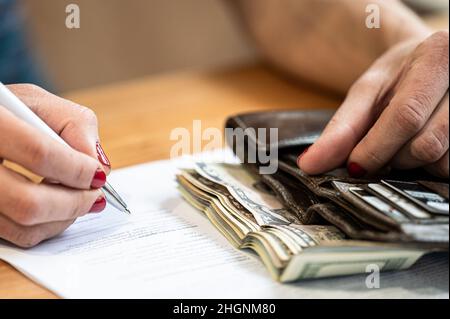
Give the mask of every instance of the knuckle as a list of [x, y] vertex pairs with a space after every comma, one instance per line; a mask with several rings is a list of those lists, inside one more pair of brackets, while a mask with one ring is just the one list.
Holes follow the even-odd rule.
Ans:
[[380, 167], [384, 166], [385, 162], [379, 155], [379, 154], [372, 150], [366, 150], [365, 154], [368, 162], [372, 164], [371, 165], [378, 167]]
[[355, 94], [355, 93], [359, 92], [359, 88], [362, 86], [361, 81], [357, 81], [351, 85], [347, 93], [347, 98], [351, 95]]
[[363, 80], [361, 79], [352, 84], [348, 91], [347, 96], [348, 97], [355, 94], [359, 94], [361, 91], [362, 90], [366, 89], [367, 85], [365, 84], [367, 83], [366, 80]]
[[46, 165], [49, 156], [49, 152], [48, 148], [45, 143], [39, 140], [35, 139], [31, 143], [27, 143], [25, 147], [25, 152], [27, 155], [31, 163], [31, 165], [40, 171], [43, 166]]
[[384, 69], [380, 68], [376, 68], [368, 71], [362, 76], [360, 80], [357, 84], [357, 87], [361, 88], [365, 88], [369, 89], [373, 91], [374, 86], [375, 87], [379, 87], [383, 84], [383, 80], [386, 76], [386, 72]]
[[414, 143], [412, 145], [411, 153], [414, 158], [419, 161], [429, 163], [433, 163], [439, 160], [448, 148], [448, 138], [445, 134], [434, 131], [430, 131], [425, 134], [421, 137]]
[[447, 30], [442, 30], [436, 32], [423, 42], [423, 45], [417, 49], [422, 53], [423, 61], [428, 67], [435, 68], [439, 70], [437, 76], [442, 75], [446, 75], [448, 81], [449, 50], [449, 34]]
[[371, 70], [366, 72], [363, 76], [352, 85], [349, 90], [347, 96], [354, 95], [359, 95], [368, 94], [375, 91], [375, 92], [379, 89], [383, 82], [384, 75], [382, 71], [378, 70]]
[[37, 223], [37, 218], [40, 214], [42, 205], [39, 197], [35, 195], [31, 192], [20, 193], [22, 195], [15, 200], [14, 209], [14, 221], [20, 225], [29, 226], [33, 225]]
[[449, 42], [449, 31], [447, 30], [439, 30], [432, 34], [429, 38], [430, 42], [441, 44], [448, 44]]
[[409, 135], [418, 132], [424, 125], [426, 121], [426, 117], [425, 110], [427, 103], [429, 103], [429, 99], [427, 95], [419, 93], [413, 95], [401, 105], [397, 109], [395, 118], [396, 122], [404, 132]]
[[25, 248], [30, 248], [35, 246], [40, 243], [44, 239], [40, 233], [39, 231], [30, 229], [31, 230], [27, 230], [25, 229], [18, 232], [17, 233], [12, 241], [14, 244], [20, 247]]
[[82, 118], [90, 124], [95, 125], [96, 125], [98, 121], [95, 112], [89, 108], [84, 106], [79, 106], [79, 110]]
[[26, 92], [37, 94], [40, 94], [46, 91], [43, 89], [35, 84], [29, 83], [24, 83], [22, 84], [17, 84], [16, 86], [20, 88], [22, 90]]
[[90, 188], [91, 183], [97, 169], [97, 164], [95, 160], [88, 158], [88, 156], [82, 156], [82, 157], [73, 168], [72, 173], [72, 180], [87, 188]]
[[94, 111], [84, 106], [83, 106], [70, 102], [72, 104], [68, 105], [72, 108], [72, 115], [67, 124], [66, 125], [66, 130], [67, 128], [68, 127], [77, 127], [81, 123], [96, 126], [98, 123], [97, 117]]
[[83, 197], [80, 191], [79, 194], [75, 196], [73, 202], [69, 205], [67, 214], [68, 214], [66, 219], [73, 220], [74, 220], [79, 217], [79, 216], [82, 212], [82, 207], [86, 205], [83, 204], [86, 202], [84, 196]]
[[88, 108], [77, 104], [72, 103], [74, 104], [70, 104], [71, 110], [71, 115], [67, 122], [65, 126], [65, 130], [70, 131], [74, 131], [79, 130], [80, 126], [85, 127], [98, 128], [98, 120], [95, 112]]
[[[439, 52], [443, 54], [448, 56], [448, 54], [449, 34], [447, 30], [441, 30], [435, 32], [422, 42], [422, 44], [416, 49], [419, 50], [429, 50]], [[444, 52], [447, 51], [447, 53]]]
[[12, 86], [13, 90], [19, 94], [22, 98], [26, 99], [28, 105], [29, 104], [39, 104], [40, 99], [45, 96], [49, 94], [47, 91], [40, 87], [34, 84], [30, 83], [23, 83], [21, 84], [17, 84]]
[[327, 125], [327, 127], [336, 127], [336, 126], [340, 125], [341, 121], [339, 115], [337, 114], [335, 114], [330, 120]]

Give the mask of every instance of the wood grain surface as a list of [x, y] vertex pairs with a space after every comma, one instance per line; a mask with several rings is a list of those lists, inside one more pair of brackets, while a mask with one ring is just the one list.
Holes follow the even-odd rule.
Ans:
[[[169, 157], [171, 147], [175, 142], [170, 140], [170, 133], [174, 128], [181, 127], [192, 130], [193, 120], [202, 120], [202, 128], [215, 127], [222, 129], [226, 117], [232, 114], [259, 110], [286, 109], [337, 108], [342, 99], [305, 84], [290, 81], [261, 65], [256, 65], [219, 72], [185, 72], [152, 77], [70, 93], [66, 97], [91, 108], [98, 114], [102, 144], [115, 168], [123, 167]], [[57, 298], [54, 294], [34, 283], [9, 265], [0, 260], [0, 298]], [[426, 21], [434, 29], [448, 29], [448, 15], [426, 17]]]
[[[260, 110], [305, 108], [336, 108], [340, 102], [340, 98], [300, 83], [291, 81], [260, 65], [255, 65], [232, 70], [211, 72], [193, 72], [179, 73], [147, 78], [119, 84], [70, 93], [66, 97], [93, 109], [98, 115], [102, 144], [115, 169], [141, 163], [168, 158], [175, 141], [170, 141], [170, 134], [173, 128], [182, 127], [192, 131], [193, 120], [201, 120], [202, 129], [214, 127], [222, 130], [226, 117], [232, 114]], [[36, 284], [5, 263], [0, 261], [0, 298], [56, 298], [54, 294]]]

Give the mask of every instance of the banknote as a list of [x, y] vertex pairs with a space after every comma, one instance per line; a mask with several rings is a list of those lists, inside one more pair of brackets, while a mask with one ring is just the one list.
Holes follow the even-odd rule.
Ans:
[[190, 183], [199, 188], [211, 194], [218, 196], [226, 207], [230, 208], [240, 219], [244, 219], [246, 223], [251, 225], [254, 230], [258, 229], [257, 223], [253, 215], [232, 196], [225, 187], [221, 185], [211, 181], [205, 178], [199, 174], [194, 170], [182, 170], [181, 175]]
[[365, 273], [369, 270], [389, 271], [406, 269], [412, 266], [424, 253], [423, 251], [397, 248], [398, 249], [356, 250], [353, 247], [345, 251], [338, 249], [334, 250], [328, 247], [326, 253], [316, 253], [298, 254], [293, 257], [289, 263], [281, 273], [279, 280], [283, 282], [289, 282], [301, 279], [309, 279], [340, 276]]
[[[236, 201], [219, 185], [215, 185], [199, 175], [194, 171], [188, 171], [184, 170], [177, 176], [177, 180], [182, 189], [181, 189], [183, 197], [194, 206], [207, 214], [215, 214], [214, 219], [216, 220], [220, 219], [225, 221], [232, 226], [234, 232], [233, 237], [236, 236], [242, 239], [251, 231], [256, 231], [260, 229], [252, 215]], [[209, 210], [212, 206], [215, 210]]]
[[251, 212], [260, 226], [267, 225], [288, 225], [292, 223], [299, 223], [298, 218], [282, 205], [275, 195], [268, 190], [257, 177], [244, 170], [240, 164], [215, 164], [198, 162], [194, 165], [197, 173], [213, 182], [224, 186], [235, 199], [249, 211]]
[[361, 273], [365, 273], [367, 265], [376, 265], [381, 270], [391, 270], [409, 268], [425, 251], [386, 243], [349, 240], [337, 227], [330, 225], [303, 225], [294, 218], [285, 218], [290, 212], [284, 208], [277, 198], [261, 185], [257, 177], [250, 174], [240, 165], [196, 163], [195, 169], [183, 169], [177, 177], [181, 194], [190, 203], [205, 214], [211, 222], [228, 240], [232, 245], [243, 250], [250, 249], [259, 256], [271, 275], [277, 280], [286, 282], [304, 279]]

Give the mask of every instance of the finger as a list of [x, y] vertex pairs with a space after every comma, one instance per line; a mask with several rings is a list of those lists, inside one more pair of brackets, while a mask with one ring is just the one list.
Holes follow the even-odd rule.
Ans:
[[427, 171], [436, 176], [444, 178], [449, 178], [449, 153], [447, 150], [447, 153], [438, 161], [437, 162], [427, 166], [425, 168]]
[[100, 166], [98, 161], [87, 155], [60, 143], [52, 138], [45, 135], [27, 124], [16, 117], [6, 109], [0, 107], [0, 134], [3, 138], [0, 144], [0, 157], [20, 165], [38, 175], [48, 179], [55, 180], [67, 186], [82, 189], [90, 189], [91, 187], [99, 187], [103, 186], [106, 176], [102, 171], [98, 172]]
[[344, 102], [333, 117], [318, 140], [301, 155], [298, 160], [298, 164], [301, 169], [308, 174], [319, 174], [330, 170], [342, 165], [347, 159], [353, 149], [371, 126], [374, 121], [378, 116], [383, 106], [383, 103], [380, 97], [385, 95], [387, 79], [385, 74], [374, 72], [369, 72], [360, 79], [350, 90]]
[[349, 91], [347, 97], [330, 122], [319, 139], [303, 154], [299, 156], [298, 163], [299, 167], [308, 174], [318, 174], [328, 171], [344, 164], [353, 149], [366, 133], [373, 124], [375, 120], [387, 105], [391, 97], [391, 90], [398, 76], [400, 66], [397, 60], [404, 57], [415, 43], [411, 42], [400, 45], [393, 49], [390, 55], [383, 56], [375, 62], [369, 70], [358, 79]]
[[99, 160], [102, 164], [106, 173], [110, 173], [111, 165], [99, 143], [98, 124], [97, 118], [94, 112], [90, 109], [52, 94], [37, 86], [28, 84], [15, 84], [7, 87], [14, 93], [56, 132], [72, 147], [77, 150]]
[[105, 208], [106, 202], [103, 193], [99, 190], [74, 190], [59, 185], [39, 184], [32, 183], [22, 176], [0, 165], [0, 177], [2, 181], [0, 184], [0, 209], [3, 215], [9, 218], [19, 225], [28, 226], [57, 221], [63, 221], [72, 220], [82, 216], [93, 210], [97, 211], [101, 208]]
[[29, 84], [14, 84], [7, 87], [16, 95], [57, 133], [71, 146], [81, 152], [88, 154], [93, 157], [96, 157], [96, 143], [98, 139], [97, 119], [94, 113], [90, 110], [73, 102], [54, 95], [37, 86]]
[[391, 165], [396, 168], [407, 169], [424, 166], [434, 163], [440, 160], [449, 149], [449, 97], [448, 92], [437, 109], [433, 114], [428, 122], [422, 130], [410, 141], [404, 146], [391, 162]]
[[70, 226], [75, 221], [56, 222], [32, 226], [23, 226], [15, 223], [8, 218], [0, 214], [0, 238], [1, 238], [22, 248], [29, 248], [35, 246], [44, 240], [58, 235]]
[[387, 107], [382, 113], [378, 120], [352, 152], [349, 158], [349, 173], [356, 177], [375, 172], [387, 164], [402, 147], [423, 128], [448, 89], [448, 61], [430, 61], [430, 57], [426, 56], [409, 68], [408, 72], [396, 91], [397, 92]]

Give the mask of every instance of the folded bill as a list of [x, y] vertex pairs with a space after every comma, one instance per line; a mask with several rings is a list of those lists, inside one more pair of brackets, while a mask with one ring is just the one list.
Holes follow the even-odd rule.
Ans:
[[183, 169], [177, 177], [181, 194], [190, 204], [204, 213], [215, 227], [237, 248], [253, 250], [261, 259], [273, 277], [283, 282], [287, 282], [301, 279], [365, 273], [368, 265], [375, 265], [382, 271], [408, 268], [424, 254], [425, 250], [401, 244], [350, 240], [337, 227], [330, 225], [303, 225], [296, 216], [283, 206], [276, 196], [261, 181], [258, 175], [253, 175], [238, 164], [222, 164], [196, 163], [195, 169]]

